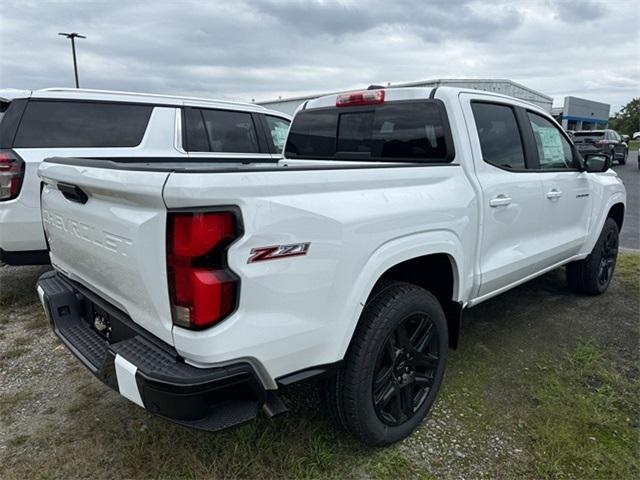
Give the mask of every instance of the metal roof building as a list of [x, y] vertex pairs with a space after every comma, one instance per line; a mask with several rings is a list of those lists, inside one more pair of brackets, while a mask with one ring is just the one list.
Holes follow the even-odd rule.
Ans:
[[[414, 82], [393, 84], [387, 84], [385, 88], [412, 87], [419, 87], [432, 88], [438, 86], [450, 86], [462, 88], [468, 88], [504, 94], [530, 102], [540, 106], [546, 111], [551, 113], [553, 99], [547, 95], [515, 82], [507, 79], [433, 79], [435, 80], [418, 81]], [[314, 95], [303, 96], [255, 102], [265, 107], [292, 115], [300, 104], [308, 100], [340, 92], [327, 92]]]
[[563, 107], [553, 109], [553, 115], [564, 128], [570, 130], [582, 130], [601, 129], [607, 127], [610, 113], [610, 105], [605, 103], [590, 100], [571, 96], [564, 97]]

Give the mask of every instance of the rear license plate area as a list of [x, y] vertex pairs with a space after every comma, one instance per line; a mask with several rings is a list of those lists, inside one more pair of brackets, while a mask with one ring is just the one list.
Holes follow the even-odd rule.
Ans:
[[92, 328], [101, 336], [108, 341], [112, 341], [112, 328], [110, 315], [103, 309], [94, 303], [90, 302], [90, 308], [89, 309], [90, 315], [88, 320]]

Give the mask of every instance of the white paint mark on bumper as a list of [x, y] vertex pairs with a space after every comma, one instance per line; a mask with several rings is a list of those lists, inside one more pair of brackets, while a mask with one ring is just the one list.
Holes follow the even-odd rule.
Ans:
[[144, 406], [137, 385], [135, 375], [138, 368], [120, 355], [116, 355], [115, 360], [115, 368], [119, 392], [123, 396], [131, 401], [144, 408]]

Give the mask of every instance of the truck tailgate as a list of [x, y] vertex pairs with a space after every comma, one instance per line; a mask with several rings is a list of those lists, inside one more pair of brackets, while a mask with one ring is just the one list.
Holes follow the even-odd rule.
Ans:
[[71, 279], [79, 282], [129, 315], [132, 320], [167, 343], [172, 344], [172, 324], [166, 276], [165, 243], [166, 210], [162, 197], [163, 186], [169, 173], [160, 171], [132, 171], [43, 162], [38, 172], [44, 183], [41, 196], [43, 223], [51, 252], [51, 263]]

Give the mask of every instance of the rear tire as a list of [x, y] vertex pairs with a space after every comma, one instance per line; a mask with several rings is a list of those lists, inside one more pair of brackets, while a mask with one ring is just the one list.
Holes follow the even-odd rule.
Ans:
[[422, 421], [435, 399], [443, 378], [446, 363], [448, 344], [447, 322], [442, 307], [434, 295], [415, 285], [393, 281], [385, 281], [381, 290], [377, 288], [365, 306], [344, 361], [336, 374], [328, 379], [323, 391], [328, 411], [337, 425], [366, 444], [374, 446], [388, 445], [407, 437]]
[[592, 295], [598, 295], [604, 293], [607, 289], [614, 273], [617, 257], [619, 238], [619, 233], [617, 223], [611, 218], [607, 218], [600, 235], [591, 253], [583, 260], [573, 262], [567, 265], [566, 270], [567, 280], [571, 289], [579, 293], [584, 293]]
[[628, 152], [629, 151], [625, 151], [623, 157], [619, 160], [619, 164], [621, 165], [625, 165], [626, 163]]

